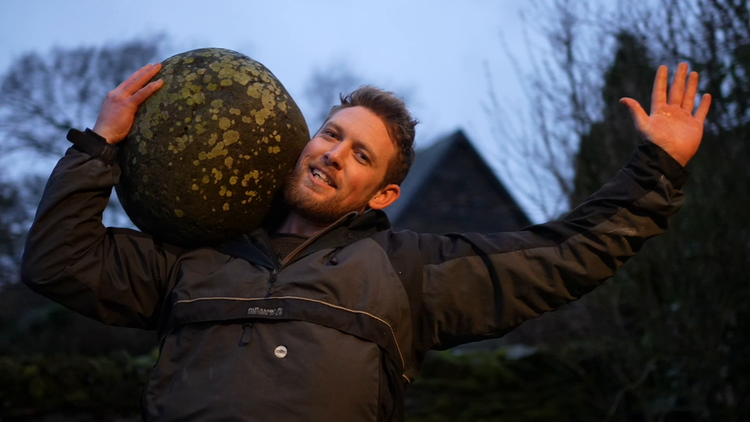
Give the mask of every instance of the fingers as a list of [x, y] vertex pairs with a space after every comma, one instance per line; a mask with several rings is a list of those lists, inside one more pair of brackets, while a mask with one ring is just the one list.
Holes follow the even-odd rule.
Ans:
[[691, 72], [688, 79], [687, 86], [683, 100], [681, 105], [682, 109], [692, 113], [693, 111], [695, 100], [697, 93], [699, 81], [699, 74], [696, 72]]
[[709, 110], [712, 98], [710, 94], [703, 94], [700, 104], [696, 112], [694, 117], [703, 125]]
[[675, 74], [673, 79], [671, 88], [669, 92], [669, 104], [679, 106], [682, 104], [685, 92], [685, 88], [686, 78], [688, 70], [688, 65], [685, 63], [680, 63]]
[[161, 63], [147, 65], [138, 70], [121, 84], [117, 89], [121, 89], [125, 95], [133, 95], [139, 90], [161, 70]]
[[131, 98], [134, 105], [140, 105], [149, 97], [155, 92], [163, 86], [164, 81], [160, 79], [150, 83], [141, 89], [136, 92]]
[[658, 68], [654, 83], [652, 94], [652, 100], [651, 109], [652, 111], [656, 110], [659, 105], [666, 103], [667, 99], [667, 83], [668, 69], [666, 65], [662, 65]]
[[649, 116], [637, 101], [631, 98], [623, 98], [618, 101], [622, 104], [627, 106], [631, 114], [635, 127], [640, 130], [648, 125]]

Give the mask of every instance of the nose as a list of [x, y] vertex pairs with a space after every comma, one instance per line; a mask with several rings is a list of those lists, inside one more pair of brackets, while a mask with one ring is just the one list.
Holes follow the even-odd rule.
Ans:
[[337, 143], [323, 155], [324, 163], [338, 170], [341, 170], [343, 165], [343, 159], [346, 147], [345, 142]]

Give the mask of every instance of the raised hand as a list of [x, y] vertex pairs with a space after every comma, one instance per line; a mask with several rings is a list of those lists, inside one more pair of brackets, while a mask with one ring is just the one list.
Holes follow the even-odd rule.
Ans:
[[699, 76], [697, 72], [691, 72], [688, 79], [688, 65], [680, 62], [667, 97], [667, 86], [668, 68], [663, 65], [659, 67], [655, 78], [652, 95], [651, 114], [647, 114], [636, 100], [629, 98], [622, 98], [619, 102], [629, 107], [636, 128], [646, 139], [658, 145], [684, 166], [695, 155], [702, 140], [704, 123], [711, 101], [711, 94], [704, 94], [697, 109], [693, 112], [698, 88]]
[[159, 80], [146, 84], [151, 79], [161, 70], [161, 63], [147, 65], [137, 71], [107, 95], [103, 102], [93, 131], [106, 139], [108, 143], [115, 144], [124, 139], [130, 131], [135, 118], [135, 114], [139, 106], [151, 95], [163, 86], [163, 81]]

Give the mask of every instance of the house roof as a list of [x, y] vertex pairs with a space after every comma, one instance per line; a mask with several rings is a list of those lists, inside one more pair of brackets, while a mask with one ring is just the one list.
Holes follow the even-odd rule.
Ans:
[[472, 170], [483, 174], [490, 182], [496, 194], [506, 202], [508, 208], [514, 215], [517, 221], [525, 223], [523, 226], [531, 224], [528, 218], [508, 192], [504, 185], [474, 147], [461, 129], [441, 139], [429, 147], [417, 152], [415, 161], [407, 177], [401, 186], [401, 198], [385, 210], [391, 222], [396, 226], [403, 218], [408, 209], [420, 192], [422, 188], [442, 166], [449, 165], [446, 161], [451, 159], [451, 155], [457, 153], [458, 149], [468, 150], [471, 155], [475, 166]]

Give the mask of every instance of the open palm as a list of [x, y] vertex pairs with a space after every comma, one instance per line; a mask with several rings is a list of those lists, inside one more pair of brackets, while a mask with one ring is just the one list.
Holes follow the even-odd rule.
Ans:
[[699, 76], [697, 72], [691, 72], [688, 79], [688, 67], [687, 63], [680, 63], [667, 96], [667, 83], [668, 68], [663, 65], [659, 67], [655, 79], [652, 95], [651, 114], [647, 114], [636, 100], [629, 98], [624, 98], [619, 101], [629, 107], [637, 130], [648, 140], [658, 145], [684, 166], [695, 155], [702, 140], [704, 123], [711, 103], [711, 94], [704, 94], [697, 109], [693, 112], [698, 88]]

